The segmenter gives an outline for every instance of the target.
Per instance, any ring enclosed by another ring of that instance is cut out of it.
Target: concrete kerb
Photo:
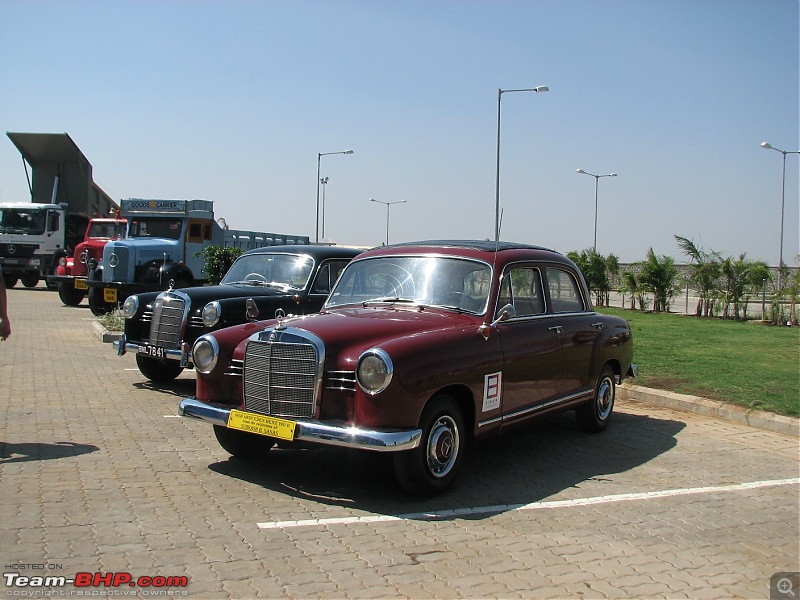
[[[660,390],[624,383],[617,388],[617,400],[646,403],[678,411],[698,414],[738,424],[748,425],[752,427],[795,437],[800,437],[800,419],[792,417],[777,415],[768,411],[755,410],[718,401],[711,400],[701,397]]]
[[[800,437],[800,419],[778,415],[765,411],[754,410],[696,396],[687,395],[623,383],[618,387],[617,394],[618,400],[624,401],[646,403],[678,411],[698,414],[738,424],[744,424],[752,427],[795,437]],[[111,343],[120,339],[121,333],[108,331],[99,321],[93,321],[92,326],[103,343]]]

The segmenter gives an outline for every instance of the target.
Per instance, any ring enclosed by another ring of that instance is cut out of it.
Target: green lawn
[[[599,312],[617,315],[628,320],[633,331],[634,347],[634,361],[639,367],[639,377],[632,382],[638,385],[695,395],[785,415],[796,416],[800,415],[800,328],[774,327],[759,324],[699,318],[676,314],[658,314],[614,308],[602,308]]]

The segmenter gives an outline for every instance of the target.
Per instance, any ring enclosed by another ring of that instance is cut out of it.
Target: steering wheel
[[[262,281],[267,282],[268,280],[265,276],[259,273],[253,272],[245,276],[244,280],[247,281]]]

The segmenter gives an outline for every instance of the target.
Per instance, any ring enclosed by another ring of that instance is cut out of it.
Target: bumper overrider
[[[338,425],[306,420],[296,420],[294,441],[300,441],[358,449],[385,452],[394,452],[415,449],[420,443],[422,433],[421,429],[396,430],[371,430],[350,426]],[[230,406],[202,402],[194,398],[186,398],[179,404],[179,412],[181,416],[198,419],[220,426],[227,426],[231,410]]]

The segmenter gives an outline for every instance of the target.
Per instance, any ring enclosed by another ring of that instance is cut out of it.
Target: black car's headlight
[[[122,309],[123,316],[127,319],[133,318],[139,309],[139,300],[137,295],[131,295],[126,298],[123,304]]]
[[[209,335],[205,335],[198,338],[193,347],[192,354],[192,361],[195,367],[200,373],[207,374],[211,372],[217,364],[219,353],[219,347],[215,338]]]
[[[221,320],[221,304],[217,301],[212,301],[204,306],[201,313],[204,326],[210,328],[216,325]]]
[[[356,370],[356,378],[359,385],[367,394],[374,395],[380,393],[388,386],[391,381],[393,373],[393,364],[388,354],[383,350],[379,348],[374,348],[366,351],[360,356]]]

